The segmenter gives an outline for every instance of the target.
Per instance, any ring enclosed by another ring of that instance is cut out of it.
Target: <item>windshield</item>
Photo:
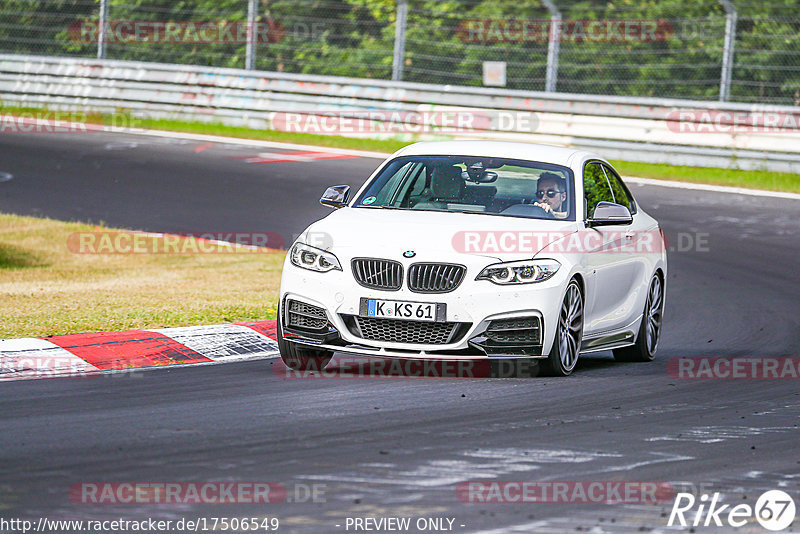
[[[480,213],[531,218],[575,220],[573,174],[569,168],[551,164],[521,160],[472,156],[408,156],[394,159],[385,166],[352,205],[356,207]]]

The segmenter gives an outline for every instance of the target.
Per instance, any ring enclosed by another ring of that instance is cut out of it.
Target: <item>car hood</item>
[[[402,260],[404,252],[411,251],[415,252],[414,261],[441,261],[468,264],[471,258],[482,263],[488,258],[504,261],[530,258],[550,243],[577,230],[577,223],[573,221],[545,220],[478,214],[346,207],[335,211],[323,219],[311,225],[300,237],[303,242],[335,253],[344,261],[356,257],[379,257]],[[513,242],[521,233],[537,237],[524,246],[515,247]],[[506,242],[494,244],[504,236]]]

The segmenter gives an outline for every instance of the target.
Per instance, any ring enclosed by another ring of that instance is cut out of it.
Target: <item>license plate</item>
[[[379,318],[423,321],[436,322],[446,322],[446,304],[442,303],[430,303],[401,301],[361,298],[359,315],[363,317],[374,317]]]

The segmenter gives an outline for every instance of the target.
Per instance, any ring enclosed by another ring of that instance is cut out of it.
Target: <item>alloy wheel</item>
[[[571,282],[567,290],[559,318],[558,338],[559,348],[559,355],[562,367],[567,372],[572,372],[578,360],[583,327],[583,299],[579,288],[576,283]]]

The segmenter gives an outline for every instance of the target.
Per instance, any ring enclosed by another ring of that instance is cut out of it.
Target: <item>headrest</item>
[[[442,199],[460,199],[466,185],[461,176],[462,171],[460,167],[454,166],[443,166],[433,168],[431,180],[431,190],[433,198]]]

